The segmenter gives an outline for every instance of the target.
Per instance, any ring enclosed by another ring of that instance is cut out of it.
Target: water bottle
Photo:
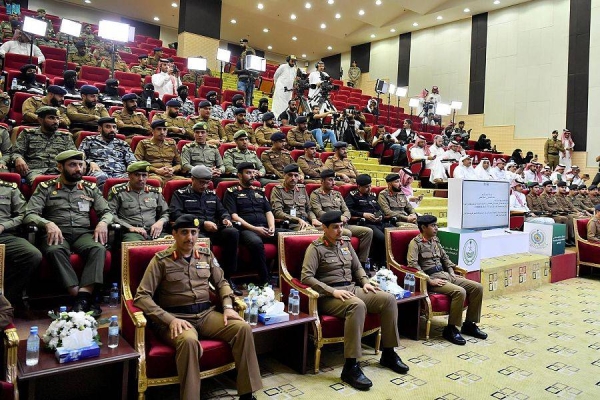
[[[62,313],[66,313],[67,311],[67,307],[65,306],[60,306],[59,309],[59,315],[62,315]]]
[[[410,291],[410,274],[408,273],[406,273],[404,279],[404,287],[403,285],[404,290],[409,291]]]
[[[258,322],[258,306],[257,301],[256,299],[252,299],[249,318],[249,324],[252,326],[256,326]]]
[[[370,258],[367,258],[367,259],[364,266],[365,272],[366,270],[367,275],[370,275],[371,265],[371,263]]]
[[[292,296],[293,301],[291,314],[294,315],[299,315],[300,309],[300,300],[299,293],[297,290],[293,290],[293,298]]]
[[[415,275],[411,273],[410,276],[409,285],[410,283],[410,289],[409,289],[411,293],[414,293],[415,291],[416,280]]]
[[[118,306],[119,302],[119,294],[118,283],[114,283],[113,282],[111,290],[110,288],[109,305],[110,308],[115,308]]]
[[[251,303],[249,298],[245,296],[244,300],[246,307],[244,311],[244,318],[245,322],[249,323],[250,321],[250,313]]]
[[[118,346],[119,338],[119,329],[118,318],[116,315],[112,315],[110,319],[110,323],[108,329],[108,347],[111,348],[115,348]]]
[[[38,364],[39,358],[39,353],[40,339],[38,336],[38,327],[33,325],[30,329],[30,334],[27,340],[26,355],[26,366],[34,366]]]
[[[16,90],[18,89],[18,85],[17,80],[16,78],[13,78],[11,85],[11,90],[15,91]]]
[[[152,107],[152,101],[150,97],[148,97],[146,101],[146,108],[151,109]]]
[[[291,289],[288,298],[288,308],[287,312],[291,314],[292,314],[293,306],[294,297],[293,299],[295,289]]]

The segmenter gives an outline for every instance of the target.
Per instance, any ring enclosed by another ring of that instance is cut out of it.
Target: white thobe
[[[177,78],[165,72],[160,72],[152,75],[152,84],[154,85],[155,91],[159,93],[159,98],[162,99],[165,94],[177,95],[176,88],[181,85],[181,81]]]
[[[288,108],[288,103],[292,97],[292,91],[298,68],[295,66],[291,67],[288,63],[286,63],[279,66],[274,75],[273,79],[275,86],[273,97],[272,110],[275,115],[278,116]],[[289,91],[285,91],[286,86]]]

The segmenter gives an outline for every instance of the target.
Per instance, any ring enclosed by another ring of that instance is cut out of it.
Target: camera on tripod
[[[299,93],[301,93],[311,88],[311,86],[308,79],[308,74],[299,72],[297,76],[297,80],[295,85],[296,89]]]
[[[321,92],[324,93],[330,93],[328,92],[339,90],[339,85],[336,85],[331,82],[331,77],[330,77],[326,74],[322,72],[320,72],[320,77],[322,82],[321,85]]]
[[[424,102],[423,105],[423,112],[424,110],[427,114],[429,111],[433,111],[435,104],[432,102]]]

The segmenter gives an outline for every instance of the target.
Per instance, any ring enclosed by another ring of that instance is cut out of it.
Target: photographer
[[[160,71],[152,76],[152,83],[154,86],[156,92],[158,92],[159,98],[162,99],[165,94],[176,95],[176,91],[177,87],[181,86],[181,81],[178,76],[178,72],[176,66],[173,66],[169,61],[165,59],[161,59],[159,69],[160,67]]]
[[[377,131],[373,139],[372,143],[372,147],[375,148],[378,143],[383,142],[384,146],[382,154],[388,149],[393,150],[393,158],[392,165],[400,165],[401,160],[406,160],[406,150],[404,144],[400,142],[397,138],[398,134],[402,131],[398,130],[392,134],[386,133],[384,124],[377,127]]]
[[[364,139],[365,132],[360,129],[361,123],[356,117],[357,113],[354,107],[350,106],[342,114],[338,122],[339,129],[341,133],[342,140],[360,150],[370,151],[370,146]]]
[[[325,68],[323,61],[319,61],[315,66],[316,70],[310,73],[308,78],[310,86],[308,96],[309,102],[314,103],[320,97],[321,91],[321,87],[324,81],[329,81],[329,75],[324,72]]]
[[[244,38],[240,40],[240,45],[242,49],[242,52],[236,64],[234,74],[238,75],[237,90],[244,92],[245,96],[245,104],[247,107],[252,105],[252,99],[254,87],[254,81],[256,77],[254,73],[246,69],[246,55],[256,55],[255,50],[248,45],[248,39]]]
[[[314,105],[311,112],[307,116],[308,124],[308,128],[312,134],[315,138],[320,149],[324,149],[324,145],[323,138],[324,138],[330,141],[333,146],[337,142],[336,137],[334,131],[327,129],[323,129],[323,120],[328,116],[333,115],[333,112],[331,111],[320,113],[318,105]]]

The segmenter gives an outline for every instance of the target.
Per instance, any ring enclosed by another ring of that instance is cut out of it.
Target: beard
[[[63,103],[61,102],[55,98],[52,98],[50,101],[50,102],[53,107],[57,107],[61,105]]]
[[[116,136],[115,132],[111,132],[107,133],[106,132],[102,132],[102,137],[108,141],[112,141]]]
[[[176,112],[168,112],[168,115],[172,118],[176,118],[178,115],[178,113]]]
[[[217,105],[217,101],[215,97],[212,97],[208,99],[210,103],[214,106],[216,103]]]
[[[392,186],[392,191],[395,192],[401,192],[401,187],[398,187]]]
[[[95,101],[86,101],[88,100],[84,101],[84,105],[85,104],[87,108],[91,108],[96,107],[94,106],[98,103]]]
[[[63,175],[65,180],[72,183],[75,183],[80,181],[82,177],[82,175],[81,173],[77,173],[71,174],[65,170],[63,170]]]
[[[262,113],[266,113],[268,110],[268,104],[264,105],[262,105],[259,107],[259,111]]]

